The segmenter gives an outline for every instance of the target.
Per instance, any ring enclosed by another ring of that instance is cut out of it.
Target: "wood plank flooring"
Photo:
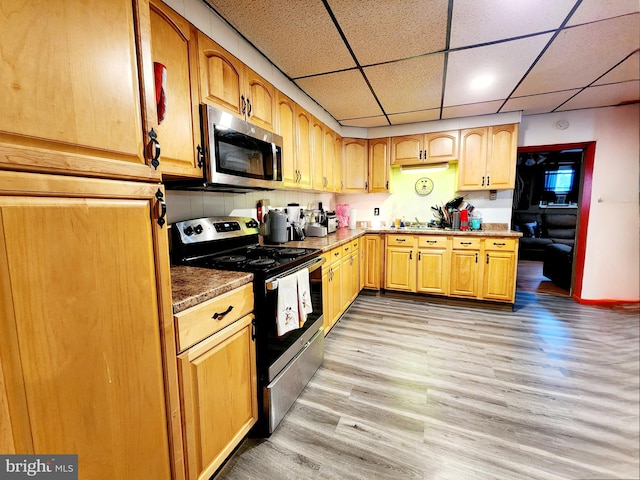
[[[360,295],[325,340],[325,361],[270,439],[246,439],[215,478],[222,479],[422,479],[445,480],[490,479],[639,479],[639,461],[639,313],[576,304],[571,298],[519,292],[513,312],[472,307],[455,307],[424,302]]]
[[[519,260],[517,273],[516,284],[517,291],[522,292],[526,292],[546,294],[560,296],[569,296],[569,291],[562,288],[556,285],[550,280],[543,276],[543,262],[539,261]]]

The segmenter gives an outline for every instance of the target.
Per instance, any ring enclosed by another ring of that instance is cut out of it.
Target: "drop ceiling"
[[[638,0],[242,0],[203,0],[211,7],[293,82],[344,126],[373,127],[517,111],[527,115],[633,103],[640,101],[640,17]]]

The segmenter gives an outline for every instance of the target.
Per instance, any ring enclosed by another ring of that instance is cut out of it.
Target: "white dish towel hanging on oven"
[[[307,319],[307,315],[313,312],[310,290],[309,277],[309,272],[308,268],[303,268],[296,273],[297,277],[297,289],[299,316],[299,326],[302,327]]]
[[[292,330],[299,328],[299,317],[298,286],[297,288],[298,278],[296,273],[278,279],[276,324],[277,328],[277,335],[281,336]]]

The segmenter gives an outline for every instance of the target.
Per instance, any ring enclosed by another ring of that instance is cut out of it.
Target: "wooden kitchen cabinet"
[[[350,138],[343,138],[343,178],[344,184],[343,189],[343,193],[368,193],[368,144],[366,139]]]
[[[462,297],[478,297],[480,292],[479,287],[481,267],[480,261],[481,239],[469,237],[454,237],[452,240],[451,263],[451,274],[450,295]]]
[[[363,273],[362,278],[364,288],[376,290],[380,290],[381,286],[380,278],[381,274],[381,237],[377,234],[367,234],[363,237],[365,242],[361,245],[361,248],[364,252],[364,258],[363,265],[361,269]]]
[[[312,189],[312,184],[313,134],[314,136],[313,116],[303,108],[296,104],[295,106],[296,122],[296,146],[295,169],[295,186],[304,189]]]
[[[513,302],[515,299],[515,291],[517,260],[517,239],[484,239],[483,277],[482,298],[492,300]]]
[[[184,422],[187,456],[187,479],[208,480],[251,429],[258,417],[255,342],[253,338],[253,314],[248,314],[205,339],[177,357],[181,376],[181,390],[184,412]]]
[[[311,142],[312,188],[315,190],[325,190],[327,185],[327,179],[325,175],[324,141],[324,126],[322,122],[316,118],[312,116],[311,129]]]
[[[416,286],[416,271],[417,245],[417,239],[411,235],[397,234],[399,235],[387,235],[385,279],[385,285],[387,289],[411,292],[415,292]]]
[[[296,103],[278,91],[276,94],[276,131],[283,138],[282,158],[283,178],[285,186],[297,186],[298,171],[296,164]]]
[[[342,305],[341,292],[342,284],[341,280],[342,274],[341,262],[342,258],[342,250],[339,246],[327,252],[323,253],[324,260],[322,277],[323,285],[323,296],[324,334],[327,335],[342,313]]]
[[[212,40],[202,32],[198,32],[198,41],[200,76],[200,89],[201,101],[224,109],[232,114],[270,131],[275,130],[276,90],[271,84]]]
[[[203,173],[199,155],[200,129],[198,82],[198,52],[196,43],[197,31],[192,25],[159,0],[150,0],[150,14],[152,45],[152,60],[166,66],[166,77],[165,94],[167,105],[165,118],[157,125],[157,132],[162,141],[162,160],[160,167],[164,177],[171,176],[201,178]]]
[[[368,140],[368,191],[371,193],[389,193],[390,145],[390,137]]]
[[[335,193],[341,193],[344,191],[343,168],[343,138],[336,134],[335,138],[334,159],[334,173]]]
[[[460,137],[460,158],[458,166],[458,190],[488,190],[513,189],[515,185],[515,176],[518,134],[518,124],[510,124],[462,130]]]
[[[359,277],[360,270],[359,263],[359,240],[356,239],[343,245],[341,259],[342,266],[341,285],[341,313],[345,311],[358,295],[360,282]]]
[[[391,165],[412,165],[437,163],[458,160],[459,130],[451,131],[422,134],[391,137]]]
[[[445,236],[430,236],[418,236],[417,278],[416,291],[421,293],[425,293],[445,295],[449,295],[449,287],[451,252],[451,240]]]
[[[0,118],[0,169],[67,174],[79,174],[85,176],[158,181],[161,174],[148,165],[150,156],[157,151],[149,147],[149,132],[156,127],[155,95],[151,52],[148,2],[144,0],[116,0],[105,2],[68,0],[63,7],[57,2],[4,2],[1,25],[2,37],[3,80],[0,84],[2,111]]]
[[[182,478],[182,442],[180,434],[170,437],[169,431],[181,425],[172,321],[167,232],[157,221],[160,210],[156,192],[162,193],[157,184],[0,171],[0,378],[0,431],[0,452],[32,454],[79,454],[79,478]]]
[[[336,192],[339,181],[336,175],[335,168],[336,161],[335,160],[335,143],[336,133],[325,125],[323,134],[324,164],[324,171],[325,185],[324,190],[331,192]]]

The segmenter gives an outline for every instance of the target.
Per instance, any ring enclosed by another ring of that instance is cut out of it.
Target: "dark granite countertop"
[[[175,314],[253,281],[253,274],[251,273],[209,269],[186,266],[172,266],[170,270],[172,291],[173,313]]]

